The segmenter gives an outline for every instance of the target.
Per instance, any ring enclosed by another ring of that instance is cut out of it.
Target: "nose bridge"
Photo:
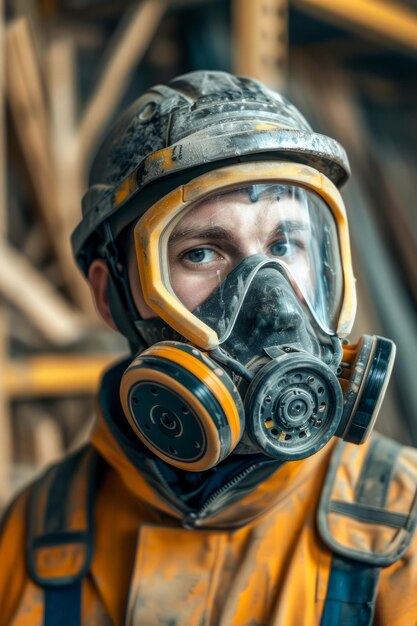
[[[283,291],[292,285],[285,267],[279,260],[270,258],[263,255],[255,255],[245,260],[248,261],[252,258],[254,262],[258,260],[247,277],[246,288],[239,304],[239,309],[247,297],[252,299],[259,297],[262,301],[280,298],[283,296]]]
[[[285,272],[285,268],[277,260],[266,258],[256,262],[259,259],[254,259],[251,273],[247,277],[245,285],[241,291],[239,302],[236,297],[232,314],[228,319],[227,329],[220,342],[224,349],[243,363],[247,364],[256,355],[262,354],[265,347],[284,345],[292,345],[314,353],[319,352],[310,335],[310,324],[304,312],[304,308],[288,277]]]
[[[197,317],[206,321],[210,327],[214,328],[223,341],[228,337],[236,319],[246,299],[249,290],[253,284],[260,269],[267,265],[272,267],[278,265],[275,261],[270,259],[264,255],[258,254],[243,259],[230,273],[206,301],[193,310],[193,314]],[[274,275],[278,273],[275,269]]]
[[[246,310],[250,313],[252,307],[252,315],[259,317],[262,311],[266,314],[274,313],[276,322],[275,330],[278,324],[283,328],[292,328],[299,318],[308,311],[308,316],[326,335],[333,334],[318,318],[314,309],[314,304],[306,298],[301,286],[289,268],[278,259],[271,259],[265,256],[265,261],[258,264],[254,269],[247,282],[244,297],[240,299],[235,316],[235,320],[246,301],[247,305]]]
[[[273,259],[268,259],[268,261],[257,268],[254,274],[254,278],[255,278],[258,285],[264,284],[269,292],[276,284],[282,281],[288,282],[284,267],[282,263],[277,260]]]
[[[247,333],[257,335],[262,331],[273,332],[294,329],[299,325],[302,315],[300,304],[282,265],[279,261],[261,255],[257,255],[246,259],[234,270],[233,283],[241,288],[235,292],[234,304],[228,315],[229,322],[228,327],[222,339],[222,343],[227,340],[237,327],[245,327]],[[239,286],[239,276],[242,278]]]
[[[279,263],[273,265],[260,268],[248,289],[246,296],[248,306],[244,306],[245,314],[247,318],[252,320],[255,326],[272,327],[286,329],[297,323],[300,315],[299,307],[296,296]]]

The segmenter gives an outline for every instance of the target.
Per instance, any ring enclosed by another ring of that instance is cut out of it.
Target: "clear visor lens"
[[[276,184],[253,184],[245,187],[210,196],[178,213],[165,230],[160,241],[160,257],[165,285],[189,311],[194,311],[223,285],[231,271],[239,271],[239,264],[246,259],[258,255],[273,259],[291,284],[296,294],[324,330],[334,332],[343,292],[343,275],[335,220],[323,199],[314,192],[294,185]],[[236,294],[226,296],[236,301],[220,302],[216,331],[223,335],[227,333],[231,312],[242,305],[241,298],[251,278],[243,273]]]

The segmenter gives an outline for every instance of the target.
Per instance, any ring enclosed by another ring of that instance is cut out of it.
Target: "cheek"
[[[313,297],[315,293],[316,287],[316,278],[315,274],[314,269],[311,264],[310,259],[306,257],[301,257],[294,263],[290,265],[292,271],[296,279],[309,296],[309,297]]]
[[[180,301],[189,311],[193,311],[196,307],[204,302],[213,292],[221,282],[221,278],[219,274],[215,272],[208,275],[191,274],[185,270],[184,271],[178,270],[171,277],[171,285],[175,294]]]

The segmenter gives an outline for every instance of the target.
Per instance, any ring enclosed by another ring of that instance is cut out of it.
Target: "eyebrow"
[[[310,223],[305,220],[282,220],[273,230],[271,234],[283,231],[305,231],[309,230]]]
[[[219,226],[215,226],[211,227],[202,228],[194,227],[186,228],[178,232],[173,232],[169,239],[169,246],[185,240],[196,239],[216,241],[226,241],[231,243],[235,243],[235,238],[232,232]],[[309,224],[307,221],[295,220],[283,220],[267,235],[270,237],[283,232],[300,231],[305,231],[309,230]]]
[[[231,232],[219,226],[213,226],[215,227],[199,228],[195,228],[191,227],[172,234],[169,240],[169,244],[187,239],[199,239],[220,240],[232,242],[234,238]]]

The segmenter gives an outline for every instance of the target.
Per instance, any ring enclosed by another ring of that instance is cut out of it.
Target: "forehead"
[[[232,231],[242,227],[256,227],[262,229],[267,226],[276,225],[283,221],[308,222],[308,211],[307,204],[303,200],[302,191],[294,194],[294,189],[290,188],[279,190],[275,187],[258,191],[255,187],[214,195],[202,201],[190,208],[177,224],[173,232],[174,235],[189,227],[219,226]]]

